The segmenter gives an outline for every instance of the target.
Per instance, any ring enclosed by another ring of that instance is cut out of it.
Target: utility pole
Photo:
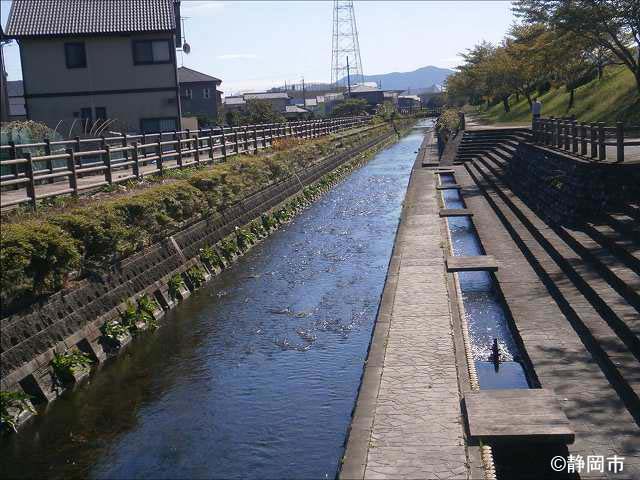
[[[303,108],[306,107],[306,91],[305,86],[304,77],[302,77],[302,84],[303,102]]]
[[[350,75],[349,58],[347,55],[346,60],[347,77],[348,85],[348,95],[350,98],[351,92]]]

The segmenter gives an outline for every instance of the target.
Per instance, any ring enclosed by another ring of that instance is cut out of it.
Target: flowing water
[[[1,477],[105,478],[334,478],[338,469],[388,265],[411,168],[429,120],[396,144],[381,152],[307,210],[241,258],[235,266],[207,284],[166,317],[160,329],[137,338],[124,354],[102,366],[84,385],[48,406],[48,414],[39,416],[16,435],[3,439],[0,447]]]
[[[524,369],[519,360],[520,353],[509,326],[509,319],[493,276],[487,272],[479,271],[475,272],[459,272],[458,277],[468,326],[472,352],[481,388],[529,388],[529,383]],[[452,252],[454,256],[477,256],[486,254],[470,217],[448,217],[447,221],[450,234]],[[466,207],[458,189],[441,190],[445,208],[457,209]],[[440,180],[443,185],[456,184],[454,176],[450,174],[440,174]],[[492,351],[494,339],[498,342],[500,363],[493,362]]]

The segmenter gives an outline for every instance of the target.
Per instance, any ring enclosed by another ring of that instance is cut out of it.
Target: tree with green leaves
[[[527,23],[543,23],[553,30],[557,30],[562,33],[570,33],[600,47],[607,49],[623,64],[631,71],[635,78],[638,92],[640,93],[640,1],[636,0],[516,0],[514,12]]]
[[[354,116],[361,115],[365,112],[368,105],[365,99],[361,99],[349,98],[345,100],[336,104],[332,111],[332,115],[337,117],[348,116]]]

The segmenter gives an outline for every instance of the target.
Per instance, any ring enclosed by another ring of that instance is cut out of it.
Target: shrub
[[[207,246],[200,250],[200,258],[204,263],[210,267],[215,267],[224,268],[224,264],[221,257],[215,249],[215,248],[211,246]]]
[[[152,314],[145,310],[136,305],[132,301],[128,301],[121,315],[122,319],[122,324],[129,330],[136,330],[139,323],[143,323],[148,326],[153,323],[154,318]]]
[[[148,314],[149,316],[153,317],[155,312],[160,307],[155,300],[148,295],[146,293],[138,299],[138,306],[140,311]]]
[[[235,229],[236,241],[238,246],[241,251],[245,251],[253,244],[258,240],[255,235],[249,231],[236,227]]]
[[[62,288],[69,273],[80,265],[80,255],[77,242],[67,233],[59,227],[40,221],[30,221],[22,223],[5,225],[1,229],[0,240],[1,297],[4,311],[7,302],[23,296],[51,293]]]
[[[233,256],[239,253],[238,247],[236,243],[231,237],[220,240],[219,244],[222,255],[228,260],[232,260]]]
[[[0,423],[3,428],[9,428],[14,431],[16,431],[16,422],[21,414],[26,411],[29,411],[35,414],[36,413],[29,400],[30,400],[29,396],[21,392],[0,391]]]
[[[128,327],[114,320],[105,322],[101,329],[102,333],[108,338],[113,341],[118,342],[124,337],[128,335],[130,331]]]
[[[79,371],[88,368],[93,362],[89,355],[77,349],[72,349],[60,354],[55,354],[52,363],[53,370],[59,380],[65,383],[73,382],[73,375]]]
[[[205,283],[205,272],[199,265],[195,265],[190,268],[186,272],[194,287],[198,288]]]
[[[180,274],[175,274],[169,279],[168,284],[168,288],[169,294],[173,300],[178,299],[179,294],[182,289],[187,288],[182,277]]]

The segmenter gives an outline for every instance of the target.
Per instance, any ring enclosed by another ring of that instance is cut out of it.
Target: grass
[[[610,66],[605,69],[602,80],[595,79],[575,90],[574,106],[571,110],[567,110],[570,95],[564,86],[552,89],[539,97],[543,105],[542,113],[544,117],[553,116],[566,116],[575,115],[578,121],[591,122],[603,122],[611,124],[617,121],[622,121],[629,125],[640,125],[640,98],[637,91],[634,77],[628,69],[622,66]],[[481,123],[511,125],[529,125],[531,118],[528,104],[525,98],[521,96],[518,103],[513,95],[510,99],[511,111],[506,114],[501,103],[487,109],[483,108],[477,111],[478,119]]]

